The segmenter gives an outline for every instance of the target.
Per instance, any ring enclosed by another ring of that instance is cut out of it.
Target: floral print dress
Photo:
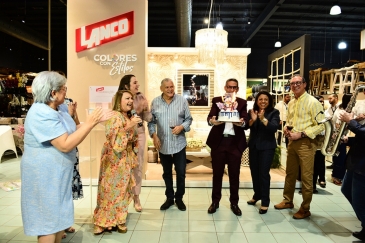
[[[99,178],[97,201],[97,205],[94,211],[94,223],[95,227],[94,231],[102,231],[106,228],[126,223],[126,220],[128,207],[133,197],[132,189],[135,185],[135,181],[132,170],[137,164],[138,141],[137,128],[125,129],[130,120],[121,113],[117,111],[115,116],[108,120],[105,126],[106,139],[102,151]]]

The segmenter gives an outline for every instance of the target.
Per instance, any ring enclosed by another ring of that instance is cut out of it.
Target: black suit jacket
[[[365,175],[365,155],[364,151],[365,145],[365,125],[362,125],[355,120],[351,120],[349,124],[348,125],[348,129],[355,133],[356,135],[348,153],[347,165],[347,169],[349,170],[353,170],[358,173]]]
[[[208,136],[206,143],[211,149],[216,149],[219,145],[223,137],[224,127],[225,129],[225,123],[215,126],[213,126]],[[244,132],[244,127],[240,127],[233,124],[235,134],[234,139],[234,144],[241,154],[245,150],[247,146],[245,133]],[[240,98],[236,98],[236,99],[238,105],[236,110],[240,113],[240,118],[243,118],[246,124],[245,126],[248,126],[247,104],[246,100]],[[211,109],[207,117],[208,125],[210,125],[209,120],[215,115],[217,120],[220,110],[216,104],[218,102],[222,102],[222,97],[213,97],[211,105],[212,103]]]
[[[262,123],[258,117],[250,128],[250,133],[248,145],[250,148],[255,146],[257,150],[275,149],[277,146],[275,135],[280,123],[280,119],[279,112],[276,108],[270,112],[265,112],[264,116],[268,121],[267,127]],[[250,111],[248,114],[248,119],[251,120]]]

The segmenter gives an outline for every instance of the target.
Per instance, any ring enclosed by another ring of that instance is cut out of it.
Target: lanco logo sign
[[[134,12],[133,11],[114,17],[86,26],[76,29],[76,52],[80,52],[86,50],[102,45],[115,40],[129,36],[134,34]]]

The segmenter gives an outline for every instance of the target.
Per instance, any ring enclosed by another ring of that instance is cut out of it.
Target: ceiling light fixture
[[[248,18],[248,24],[251,24],[250,18]]]
[[[347,44],[343,41],[341,41],[338,45],[338,49],[342,50],[347,48]]]
[[[223,26],[222,22],[220,22],[216,25],[216,29],[218,29],[223,30]]]
[[[332,6],[332,7],[330,11],[330,15],[337,15],[341,14],[341,7],[340,9],[339,5],[336,5]]]
[[[276,42],[275,43],[274,47],[279,48],[282,46],[280,41],[279,34],[279,25],[278,27],[278,37]]]
[[[213,3],[213,0],[211,0],[209,15],[208,24],[208,28],[200,29],[195,32],[195,46],[199,53],[199,62],[209,64],[216,64],[223,63],[225,55],[225,51],[228,46],[228,32],[222,29],[216,28],[209,28],[211,12]]]
[[[217,26],[216,24],[216,29],[220,29],[223,30],[223,25],[222,20],[220,14],[220,4],[219,6],[218,21]]]

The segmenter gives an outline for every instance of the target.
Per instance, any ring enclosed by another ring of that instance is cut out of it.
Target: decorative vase
[[[158,152],[154,146],[148,146],[147,156],[148,154],[147,162],[152,163],[157,163],[158,161]]]

